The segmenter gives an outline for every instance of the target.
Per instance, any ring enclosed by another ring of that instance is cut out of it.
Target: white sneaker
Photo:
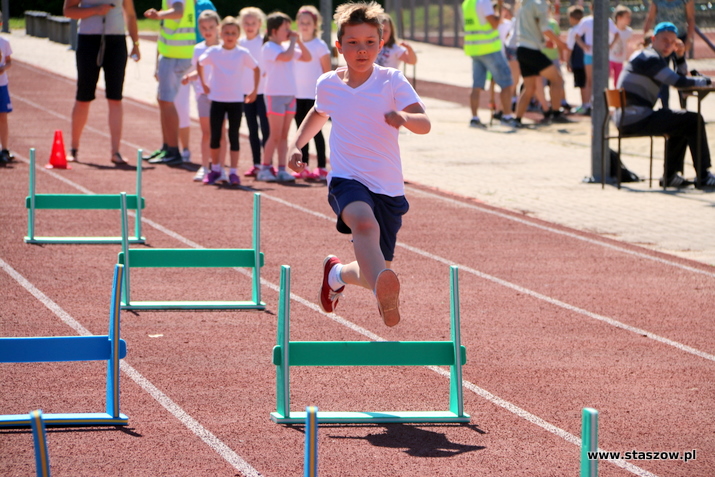
[[[209,171],[202,166],[198,170],[193,178],[193,181],[200,182],[202,182],[205,176],[208,172]]]
[[[276,181],[276,177],[271,170],[269,166],[265,168],[261,168],[261,170],[257,173],[256,178],[257,181],[274,182]]]
[[[279,169],[276,176],[276,180],[280,182],[295,182],[295,177],[284,169]]]
[[[191,160],[191,154],[190,150],[185,148],[182,152],[181,155],[183,162],[190,162]]]
[[[222,182],[227,183],[229,182],[229,178],[227,174],[225,169],[222,167],[221,171],[221,175],[217,180],[216,182]]]

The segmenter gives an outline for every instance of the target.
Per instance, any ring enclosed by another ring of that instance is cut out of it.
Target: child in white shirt
[[[614,81],[614,86],[618,84],[618,80],[624,64],[628,57],[628,43],[633,34],[633,30],[629,27],[631,20],[631,12],[629,8],[621,5],[616,7],[614,14],[614,21],[617,29],[617,33],[611,35],[611,39],[609,49],[609,76],[613,77]]]
[[[331,70],[330,50],[323,40],[317,36],[321,28],[322,17],[316,8],[310,4],[299,8],[296,20],[304,47],[310,51],[312,61],[306,62],[299,62],[295,64],[296,85],[297,89],[295,123],[299,127],[315,102],[315,89],[318,78],[324,73]],[[317,160],[317,167],[311,172],[307,167],[300,173],[293,174],[297,178],[327,181],[326,156],[325,141],[321,130],[314,137]],[[307,144],[302,150],[303,156],[303,161],[307,166],[309,159],[309,149]]]
[[[285,170],[288,132],[296,111],[296,89],[294,67],[294,61],[311,61],[310,51],[305,48],[299,35],[290,29],[292,21],[285,13],[275,12],[267,16],[266,25],[267,32],[262,49],[262,64],[265,68],[266,81],[264,94],[269,123],[270,135],[265,145],[263,165],[255,180],[264,181],[294,182],[295,178]],[[274,152],[278,152],[278,170],[275,175],[271,169]],[[288,43],[284,49],[283,43]]]
[[[264,97],[265,81],[264,68],[262,64],[262,54],[263,38],[260,33],[265,16],[264,12],[256,7],[245,7],[240,10],[239,15],[243,36],[239,40],[239,45],[247,49],[258,63],[261,71],[256,101],[244,105],[244,112],[249,132],[249,142],[251,147],[253,163],[252,167],[244,173],[244,176],[256,176],[261,167],[261,154],[270,133]],[[246,92],[250,92],[250,86]]]
[[[383,27],[383,33],[384,45],[377,57],[376,63],[381,66],[396,68],[400,68],[400,61],[409,64],[416,64],[417,60],[416,54],[412,48],[408,43],[404,42],[397,43],[394,24],[389,14],[383,13],[381,17],[381,23]]]
[[[374,292],[383,321],[388,327],[399,323],[399,279],[390,267],[394,254],[396,236],[409,205],[405,197],[398,138],[401,125],[417,134],[426,134],[432,127],[418,95],[399,70],[377,66],[375,60],[383,44],[380,20],[382,9],[378,4],[361,2],[339,5],[334,16],[338,29],[336,46],[348,65],[321,75],[316,88],[316,103],[300,127],[290,153],[290,167],[298,173],[304,169],[301,149],[331,117],[331,171],[329,175],[329,202],[337,215],[337,228],[341,233],[352,234],[356,260],[344,266],[335,256],[330,255],[323,261],[323,280],[320,291],[320,306],[326,312],[333,312],[346,284],[359,285]]]
[[[211,101],[210,116],[211,135],[210,142],[212,167],[204,182],[206,184],[214,184],[221,176],[222,167],[219,161],[220,145],[224,119],[228,117],[228,134],[230,146],[230,164],[229,183],[234,186],[241,185],[237,172],[237,166],[239,158],[239,130],[244,98],[247,104],[255,101],[259,79],[259,69],[256,61],[245,48],[237,46],[240,33],[240,26],[238,20],[230,16],[221,21],[221,33],[222,45],[209,47],[200,57],[198,72],[205,91]],[[251,69],[253,73],[253,90],[246,96],[244,79],[250,74]],[[205,78],[203,68],[209,64],[212,68],[210,81]]]

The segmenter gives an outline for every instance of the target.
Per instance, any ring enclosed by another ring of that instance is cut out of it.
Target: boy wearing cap
[[[624,88],[626,95],[626,104],[622,118],[616,118],[616,123],[620,125],[620,133],[627,134],[636,133],[657,135],[667,133],[669,137],[667,154],[668,160],[667,168],[660,184],[671,187],[684,187],[693,183],[681,175],[683,170],[686,147],[690,148],[697,175],[697,184],[706,187],[715,187],[715,177],[709,170],[711,162],[707,139],[702,119],[698,113],[686,111],[675,111],[667,109],[653,110],[661,85],[666,84],[677,88],[710,85],[712,80],[706,77],[686,77],[685,50],[682,42],[678,42],[676,26],[669,22],[661,22],[655,27],[650,46],[630,58],[619,79],[618,88]],[[678,73],[669,68],[667,59],[675,51]],[[698,167],[696,159],[698,128],[700,128],[700,142],[701,159]]]

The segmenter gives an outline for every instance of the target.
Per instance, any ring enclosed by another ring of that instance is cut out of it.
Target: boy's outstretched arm
[[[420,103],[414,103],[404,108],[402,111],[391,111],[385,114],[385,122],[391,126],[398,128],[402,126],[414,133],[419,134],[427,134],[431,128],[431,123],[423,107]]]
[[[302,161],[302,155],[301,148],[305,146],[322,128],[328,120],[328,116],[319,112],[313,106],[310,110],[298,129],[294,140],[292,142],[288,154],[289,161],[288,165],[294,172],[300,172],[307,166]]]

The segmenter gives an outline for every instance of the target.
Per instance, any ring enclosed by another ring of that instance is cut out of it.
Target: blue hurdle
[[[83,413],[45,414],[43,420],[47,426],[124,426],[128,424],[128,417],[120,412],[120,390],[119,385],[120,361],[127,353],[126,342],[120,338],[120,306],[122,266],[117,264],[114,270],[108,335],[96,336],[23,337],[0,338],[0,363],[56,362],[75,361],[108,361],[106,388],[106,413]],[[29,414],[0,415],[0,428],[32,426]]]
[[[589,459],[588,452],[598,452],[598,410],[591,408],[583,408],[582,413],[582,431],[581,454],[580,477],[597,477],[598,473],[598,459]]]
[[[317,416],[318,408],[313,406],[308,406],[306,409],[305,432],[306,439],[305,440],[304,476],[305,477],[317,477],[318,473],[318,444],[317,439],[318,423]]]
[[[36,469],[38,477],[50,477],[50,472],[49,457],[47,445],[44,421],[41,410],[36,410],[29,413],[32,430],[35,453]]]

